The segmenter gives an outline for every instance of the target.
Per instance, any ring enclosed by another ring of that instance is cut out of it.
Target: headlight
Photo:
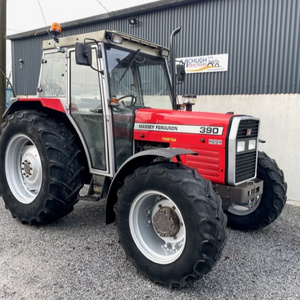
[[[241,152],[245,151],[245,141],[238,141],[237,144],[237,152]]]
[[[256,140],[249,140],[248,146],[248,150],[252,150],[256,149]]]

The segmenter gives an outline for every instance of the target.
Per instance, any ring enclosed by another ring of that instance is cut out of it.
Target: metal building
[[[284,93],[300,93],[300,87],[300,61],[297,57],[300,50],[299,20],[300,16],[300,4],[298,0],[200,0],[195,1],[173,0],[165,0],[63,24],[63,36],[105,29],[113,29],[132,34],[147,39],[165,46],[169,46],[169,36],[173,29],[182,25],[182,29],[176,41],[177,57],[191,57],[203,55],[228,54],[228,71],[222,72],[199,73],[188,76],[184,87],[178,92],[190,92],[200,95],[227,94],[261,94]],[[18,94],[34,94],[37,84],[41,54],[41,42],[48,38],[47,33],[48,28],[43,28],[38,30],[10,36],[12,43],[13,83]],[[129,25],[128,18],[136,18],[137,24]]]
[[[300,190],[297,188],[300,170],[300,145],[298,141],[300,130],[298,113],[300,109],[300,58],[300,0],[164,0],[62,24],[64,36],[106,29],[117,30],[144,38],[168,47],[170,34],[175,28],[182,26],[181,32],[175,37],[176,57],[184,63],[195,67],[186,77],[185,82],[177,87],[179,95],[190,93],[198,95],[194,110],[222,112],[232,111],[256,116],[262,119],[261,139],[269,141],[259,147],[276,159],[286,175],[286,180],[289,184],[288,195],[290,199],[300,200]],[[42,40],[48,39],[47,28],[42,28],[37,30],[10,36],[12,44],[13,82],[18,95],[29,95],[36,94],[40,65]],[[135,17],[135,24],[131,25],[128,20]],[[219,61],[224,58],[222,69]]]

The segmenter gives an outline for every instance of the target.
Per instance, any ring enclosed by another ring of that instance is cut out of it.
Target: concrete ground
[[[105,202],[96,202],[80,201],[75,207],[74,211],[63,219],[45,226],[36,227],[24,225],[12,218],[0,198],[0,299],[22,300],[43,299],[51,300],[64,299],[187,299],[300,299],[300,208],[287,203],[281,215],[273,224],[262,230],[246,233],[227,229],[228,239],[220,260],[212,271],[201,280],[184,289],[173,290],[154,284],[139,274],[126,258],[123,250],[118,242],[118,235],[114,225],[105,226]]]

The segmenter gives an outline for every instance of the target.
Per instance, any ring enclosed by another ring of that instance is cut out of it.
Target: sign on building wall
[[[191,57],[177,58],[176,61],[178,63],[182,63],[185,65],[185,69],[186,73],[194,73],[215,72],[223,72],[228,70],[228,54],[215,54],[217,55],[197,56]]]

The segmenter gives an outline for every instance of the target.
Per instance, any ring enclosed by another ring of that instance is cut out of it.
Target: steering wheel
[[[131,100],[130,105],[133,106],[135,105],[137,101],[137,97],[135,95],[131,94],[129,95],[125,95],[119,98],[118,97],[118,101],[119,101],[126,98],[131,98]]]

